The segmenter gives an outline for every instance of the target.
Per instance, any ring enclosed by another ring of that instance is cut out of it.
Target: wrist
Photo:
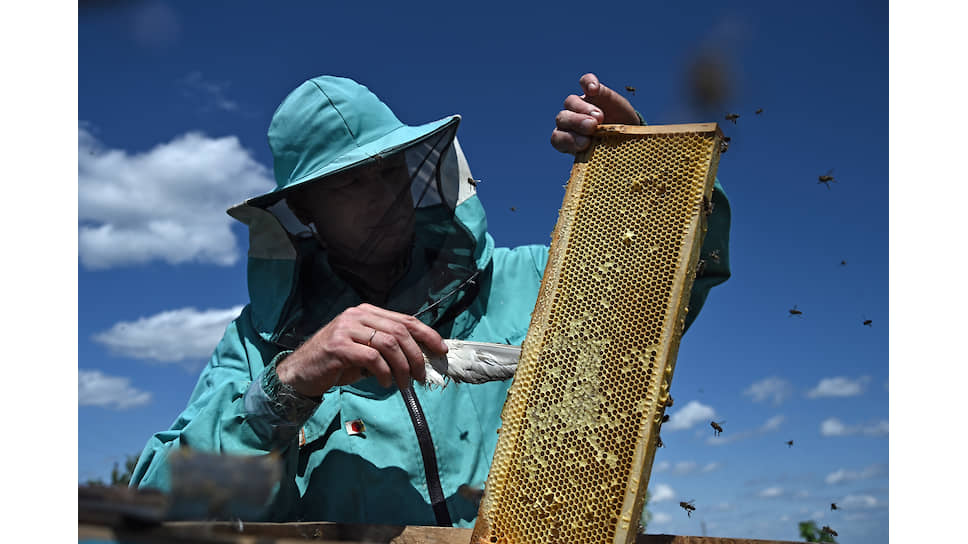
[[[266,367],[262,377],[262,388],[269,400],[273,410],[280,417],[293,422],[307,420],[322,402],[322,395],[312,396],[301,393],[281,377],[279,370],[279,364],[293,352],[283,351],[276,355]]]

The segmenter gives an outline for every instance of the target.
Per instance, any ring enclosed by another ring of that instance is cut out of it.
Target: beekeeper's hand
[[[551,135],[551,143],[554,148],[564,153],[574,153],[587,149],[590,144],[590,138],[599,124],[621,124],[640,125],[640,119],[634,108],[624,96],[600,83],[596,75],[588,72],[580,78],[579,82],[583,92],[582,96],[570,95],[564,100],[564,109],[559,112],[554,120],[556,126]]]
[[[293,387],[296,392],[312,397],[320,396],[332,386],[349,384],[369,375],[375,376],[383,387],[389,387],[394,381],[402,389],[409,387],[411,378],[423,383],[426,375],[424,357],[420,344],[433,353],[443,354],[449,351],[440,335],[433,329],[412,316],[391,311],[368,304],[363,304],[346,310],[317,332],[298,349],[278,363],[277,370],[280,381]]]

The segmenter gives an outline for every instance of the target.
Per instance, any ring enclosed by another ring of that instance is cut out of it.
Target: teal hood
[[[344,309],[367,301],[348,282],[330,267],[326,251],[313,235],[312,225],[303,224],[290,209],[286,200],[295,196],[294,188],[311,183],[325,183],[332,177],[375,162],[395,153],[404,153],[411,181],[410,192],[415,208],[415,234],[406,271],[381,306],[403,313],[419,315],[427,324],[437,324],[465,299],[471,300],[464,291],[489,264],[495,243],[486,232],[485,212],[475,193],[475,183],[455,135],[461,118],[456,115],[415,127],[401,123],[387,106],[365,87],[349,79],[324,76],[304,82],[282,102],[271,122],[268,134],[277,188],[229,209],[227,213],[249,227],[248,284],[253,322],[264,340],[293,348]]]

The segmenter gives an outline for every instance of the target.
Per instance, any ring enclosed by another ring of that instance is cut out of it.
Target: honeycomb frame
[[[547,264],[516,374],[502,411],[502,425],[471,542],[475,544],[567,543],[572,544],[627,543],[634,541],[646,493],[693,282],[705,232],[723,135],[716,123],[646,126],[600,125],[589,149],[576,156],[553,235]]]

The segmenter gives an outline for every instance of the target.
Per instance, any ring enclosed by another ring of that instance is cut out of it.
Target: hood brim
[[[265,209],[282,199],[290,192],[309,182],[322,182],[329,177],[347,170],[368,164],[378,159],[400,151],[447,130],[453,128],[455,133],[461,119],[460,115],[453,115],[436,121],[417,126],[404,125],[379,138],[340,156],[324,166],[297,179],[286,186],[249,199],[228,209],[227,212],[234,217],[233,211],[245,206],[252,206]]]

